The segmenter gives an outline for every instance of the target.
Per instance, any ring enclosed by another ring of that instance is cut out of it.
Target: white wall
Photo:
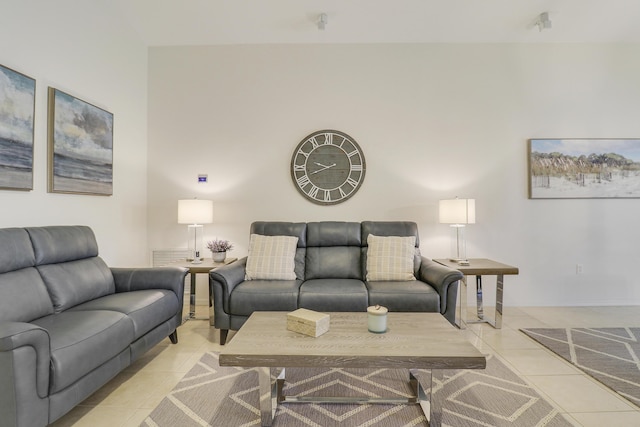
[[[527,139],[545,137],[640,137],[640,46],[634,45],[283,45],[151,48],[149,54],[149,239],[151,248],[185,247],[186,227],[176,224],[177,199],[196,197],[215,200],[215,223],[205,227],[205,236],[230,238],[238,247],[231,256],[245,256],[250,222],[257,220],[311,221],[318,220],[413,220],[419,224],[423,254],[430,257],[447,257],[449,250],[449,229],[437,223],[437,203],[440,198],[473,197],[477,200],[477,224],[468,227],[469,256],[491,258],[520,267],[520,276],[506,276],[505,304],[514,305],[640,304],[640,288],[630,268],[639,260],[640,227],[635,226],[640,209],[640,200],[528,200],[527,195]],[[361,190],[346,203],[328,207],[313,205],[298,194],[290,178],[289,165],[294,146],[308,133],[328,127],[348,133],[357,140],[366,155],[367,175]],[[209,184],[197,184],[198,173],[209,174]],[[584,275],[576,275],[575,264],[584,264]]]
[[[0,63],[36,79],[35,151],[34,158],[34,190],[29,192],[0,190],[0,227],[69,224],[83,224],[91,226],[96,234],[101,255],[112,266],[148,265],[146,204],[147,180],[147,48],[123,21],[101,2],[87,2],[79,0],[45,1],[4,1],[0,15]],[[113,196],[109,197],[47,193],[47,89],[50,85],[114,113],[114,175]]]

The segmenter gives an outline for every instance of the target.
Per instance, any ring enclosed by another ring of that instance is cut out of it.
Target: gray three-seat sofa
[[[378,304],[398,312],[440,312],[453,324],[455,317],[458,282],[463,276],[460,272],[441,265],[420,255],[417,223],[397,221],[385,222],[366,221],[362,222],[315,222],[305,223],[283,222],[254,222],[250,228],[250,234],[273,236],[294,236],[298,238],[295,256],[295,280],[245,280],[247,261],[246,257],[228,265],[211,271],[209,276],[214,312],[214,327],[220,329],[221,344],[224,344],[229,330],[238,330],[254,311],[292,311],[300,307],[323,312],[366,311],[368,306]],[[367,243],[369,235],[380,236],[415,236],[415,247],[413,265],[414,280],[392,281],[367,281]]]

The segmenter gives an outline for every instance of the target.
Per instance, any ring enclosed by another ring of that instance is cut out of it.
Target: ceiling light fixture
[[[541,32],[545,29],[551,29],[552,27],[552,22],[549,18],[549,13],[547,12],[542,12],[538,17],[534,25],[538,26],[539,32]]]
[[[317,23],[318,30],[325,30],[325,27],[328,22],[327,14],[325,13],[323,13],[319,15]]]

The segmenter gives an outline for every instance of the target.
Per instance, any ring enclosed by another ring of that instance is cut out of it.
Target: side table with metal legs
[[[185,317],[184,321],[191,319],[195,319],[196,301],[196,274],[208,274],[211,270],[231,263],[237,260],[237,258],[233,258],[227,257],[223,262],[214,262],[211,258],[203,259],[201,263],[193,263],[190,261],[184,260],[171,262],[169,265],[183,267],[189,269],[190,277],[190,295],[189,293],[190,305],[189,314]],[[208,300],[210,305],[212,300],[212,299],[210,294]],[[210,289],[207,283],[207,287],[210,293]]]
[[[445,266],[459,270],[464,275],[461,280],[460,299],[460,303],[457,307],[456,317],[458,320],[458,325],[461,329],[465,329],[467,324],[478,323],[488,323],[498,329],[502,328],[504,283],[504,275],[515,275],[519,274],[519,268],[497,262],[489,259],[469,259],[469,265],[460,265],[456,262],[448,259],[434,259],[434,261]],[[484,315],[482,280],[483,275],[496,275],[496,296],[495,319],[489,319]],[[467,280],[468,276],[476,276],[476,319],[467,320]]]

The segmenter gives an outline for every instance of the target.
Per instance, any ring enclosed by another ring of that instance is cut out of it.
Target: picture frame
[[[113,192],[113,114],[107,111],[55,88],[49,87],[48,96],[49,112],[48,123],[48,159],[49,163],[48,184],[48,191],[52,193],[83,194],[90,195],[111,196]]]
[[[34,128],[35,108],[35,96],[36,82],[33,78],[0,64],[0,190],[6,190],[33,191]]]
[[[563,139],[546,138],[548,139],[529,139],[528,147],[529,199],[573,199],[596,198],[640,198],[640,139],[633,138]]]

